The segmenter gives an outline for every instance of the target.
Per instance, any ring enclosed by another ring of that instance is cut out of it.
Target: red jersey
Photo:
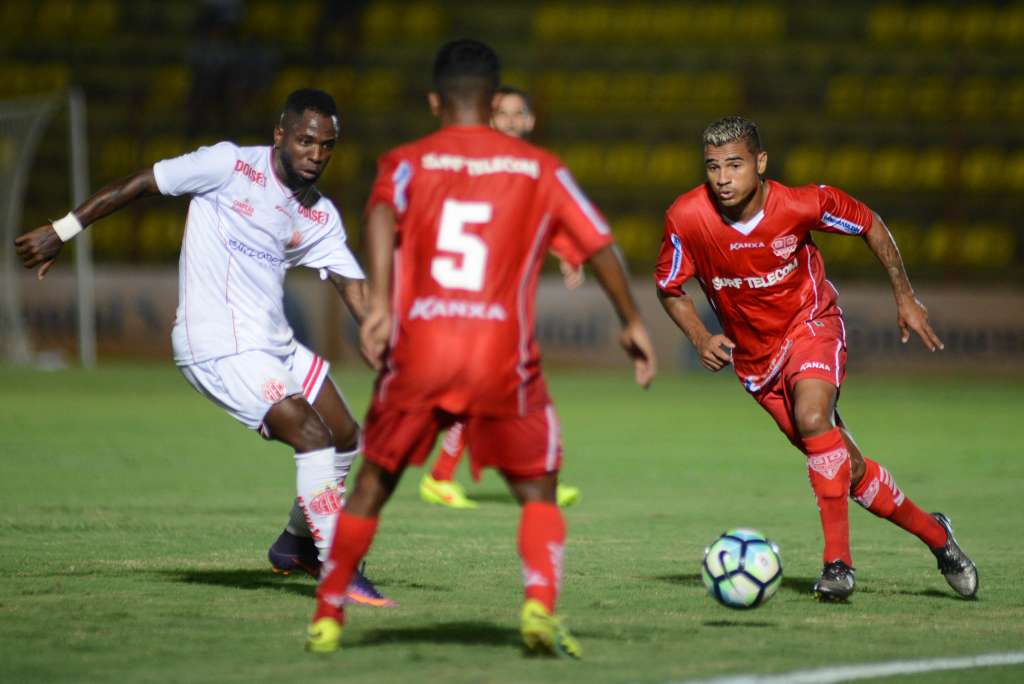
[[[803,325],[813,336],[816,319],[842,315],[836,301],[837,290],[825,277],[823,258],[810,235],[811,229],[847,235],[864,235],[872,225],[873,214],[867,206],[834,187],[811,185],[793,188],[768,180],[764,209],[745,223],[734,223],[721,216],[710,190],[704,184],[680,196],[667,212],[664,238],[656,269],[657,287],[671,295],[681,295],[683,282],[696,276],[727,336],[737,344],[733,352],[734,369],[748,390],[755,393],[775,375],[784,362],[795,330]]]
[[[584,260],[613,241],[609,228],[557,157],[528,143],[483,126],[447,126],[437,132],[381,156],[368,207],[386,202],[398,215],[392,299],[393,329],[385,368],[378,379],[376,399],[401,409],[439,408],[454,414],[485,415],[521,415],[545,407],[549,400],[540,369],[540,353],[533,334],[536,283],[543,258],[553,241],[565,252]]]

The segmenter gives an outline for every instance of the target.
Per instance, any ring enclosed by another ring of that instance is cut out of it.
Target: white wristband
[[[82,225],[73,212],[69,212],[66,216],[52,222],[52,227],[63,242],[67,242],[84,229]]]

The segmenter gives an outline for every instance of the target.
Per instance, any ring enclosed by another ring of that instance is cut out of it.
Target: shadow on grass
[[[284,577],[276,576],[265,570],[172,570],[161,573],[173,581],[189,584],[198,584],[227,587],[244,590],[260,590],[269,589],[288,592],[312,598],[316,591],[316,583],[304,576]]]
[[[513,505],[517,504],[516,500],[509,492],[495,491],[489,492],[480,492],[467,494],[468,497],[475,501],[482,503],[495,503]]]
[[[421,626],[371,630],[363,633],[354,644],[361,646],[386,645],[400,643],[463,644],[470,645],[517,646],[521,644],[518,631],[510,626],[481,621],[458,621],[435,623]]]
[[[692,573],[688,574],[682,574],[664,575],[645,578],[668,583],[689,586],[702,587],[703,583],[702,576],[698,573]],[[809,595],[817,578],[799,577],[783,577],[780,587],[780,589]]]
[[[773,627],[777,627],[779,623],[760,621],[721,620],[710,620],[702,623],[705,627],[723,627],[727,628],[744,627],[762,628]]]

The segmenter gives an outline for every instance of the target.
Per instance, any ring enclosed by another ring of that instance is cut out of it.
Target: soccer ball
[[[741,609],[754,608],[768,601],[777,591],[782,579],[782,565],[777,546],[760,533],[750,529],[738,528],[725,532],[706,549],[702,565],[702,578],[709,592],[719,603],[730,608]]]

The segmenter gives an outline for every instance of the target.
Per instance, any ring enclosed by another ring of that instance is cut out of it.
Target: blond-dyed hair
[[[740,116],[729,116],[717,120],[709,124],[704,130],[702,136],[703,146],[719,147],[738,140],[744,140],[750,151],[756,153],[763,149],[758,130],[757,124]]]

